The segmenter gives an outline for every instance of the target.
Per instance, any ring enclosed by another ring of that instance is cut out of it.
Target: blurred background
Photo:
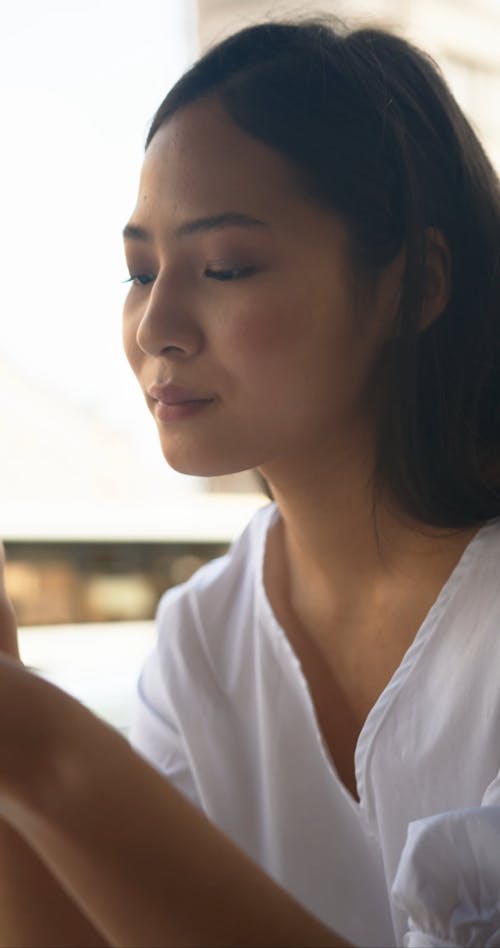
[[[0,47],[0,80],[2,96],[1,200],[2,326],[0,337],[0,425],[3,449],[0,470],[0,530],[8,553],[7,584],[19,618],[22,658],[125,732],[129,726],[138,671],[154,640],[154,613],[162,591],[188,578],[202,563],[225,552],[258,507],[268,502],[252,472],[226,477],[202,479],[182,476],[167,467],[158,448],[155,427],[121,349],[121,315],[127,272],[119,233],[134,207],[148,121],[170,86],[204,49],[233,31],[271,15],[333,12],[354,26],[370,23],[393,29],[420,45],[435,58],[493,161],[500,171],[500,0],[324,0],[319,4],[239,0],[39,0],[19,0],[3,7]]]

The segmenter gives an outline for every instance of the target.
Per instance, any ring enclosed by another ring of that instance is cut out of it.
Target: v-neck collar
[[[500,517],[486,523],[471,539],[428,612],[395,671],[370,710],[361,728],[355,748],[354,759],[357,790],[359,802],[353,796],[340,778],[320,730],[310,690],[300,662],[284,630],[277,619],[266,592],[264,578],[264,565],[268,534],[271,527],[280,514],[276,503],[271,503],[263,513],[262,531],[257,566],[257,593],[273,633],[282,644],[306,696],[308,708],[325,762],[334,780],[351,806],[357,813],[370,821],[367,809],[367,790],[366,781],[370,757],[374,747],[375,738],[388,714],[397,694],[401,691],[410,673],[416,666],[439,621],[470,568],[478,545],[494,524],[500,524]]]

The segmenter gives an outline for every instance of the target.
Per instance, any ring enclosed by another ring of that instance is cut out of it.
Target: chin
[[[201,477],[217,477],[241,473],[250,470],[257,466],[252,460],[248,463],[229,458],[217,457],[181,457],[168,450],[163,450],[163,456],[169,467],[177,472],[188,476]]]

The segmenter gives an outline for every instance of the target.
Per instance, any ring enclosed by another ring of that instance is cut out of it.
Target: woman
[[[175,86],[158,109],[148,136],[137,202],[124,233],[131,285],[124,309],[124,346],[156,424],[167,463],[186,474],[206,476],[257,468],[274,501],[256,515],[230,552],[163,597],[158,614],[158,642],[142,673],[132,743],[140,755],[77,703],[5,658],[2,667],[2,815],[32,893],[49,893],[32,911],[32,932],[44,931],[45,944],[57,944],[53,919],[61,904],[65,944],[176,945],[492,945],[500,943],[499,566],[500,544],[500,200],[497,179],[479,143],[430,59],[400,39],[378,30],[339,31],[323,21],[266,24],[244,30],[210,50]],[[5,872],[4,890],[20,903],[12,872]]]

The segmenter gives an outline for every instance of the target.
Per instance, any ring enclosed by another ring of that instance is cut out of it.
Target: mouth
[[[181,385],[169,382],[165,383],[156,383],[150,386],[147,393],[153,404],[152,409],[157,420],[163,422],[172,422],[191,417],[201,412],[215,401],[215,396]]]
[[[172,422],[191,417],[201,412],[214,403],[215,399],[190,399],[185,401],[167,402],[157,400],[154,406],[154,414],[156,419],[161,422]]]

